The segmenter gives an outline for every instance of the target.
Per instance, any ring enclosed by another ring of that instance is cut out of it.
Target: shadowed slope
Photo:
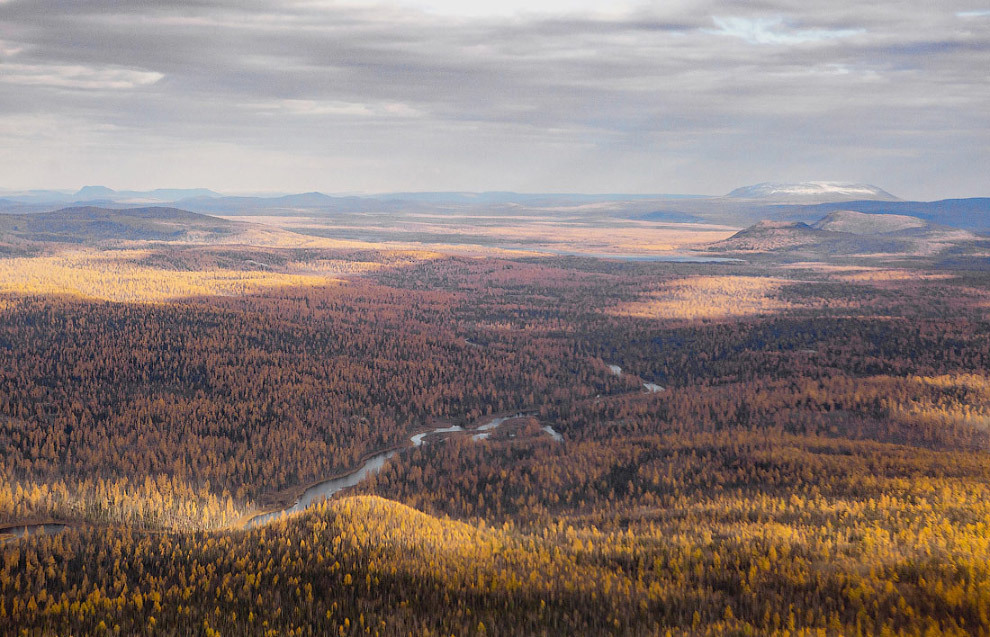
[[[3,239],[41,242],[90,243],[119,240],[130,241],[155,241],[202,240],[228,237],[246,229],[247,225],[174,208],[152,207],[117,210],[95,207],[78,207],[37,214],[0,216],[0,235]]]

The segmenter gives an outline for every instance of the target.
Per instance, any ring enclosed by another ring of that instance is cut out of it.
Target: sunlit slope
[[[364,496],[328,502],[307,513],[253,531],[203,535],[146,535],[118,528],[69,530],[58,536],[38,539],[23,548],[23,559],[54,565],[43,576],[50,582],[53,595],[21,592],[9,584],[21,557],[21,546],[7,550],[8,559],[0,567],[0,602],[16,625],[42,628],[46,632],[88,634],[119,625],[121,633],[134,634],[156,625],[165,634],[263,634],[268,627],[281,633],[306,626],[305,634],[458,635],[481,634],[535,634],[577,629],[589,634],[654,633],[649,587],[627,571],[636,554],[635,540],[620,533],[579,532],[563,527],[525,534],[510,527],[491,528],[433,517],[386,499]],[[124,551],[130,559],[113,561],[116,551]]]
[[[779,298],[779,291],[791,282],[772,277],[727,276],[696,276],[666,282],[642,295],[637,300],[623,303],[610,311],[615,315],[645,318],[689,320],[694,319],[713,319],[768,314],[789,308],[789,304]]]
[[[73,251],[53,256],[21,257],[0,259],[0,292],[23,294],[68,294],[115,301],[136,302],[158,301],[191,296],[220,295],[224,296],[249,294],[269,287],[318,285],[328,282],[326,277],[272,272],[229,269],[213,269],[201,271],[171,271],[145,265],[138,260],[146,254],[138,251],[107,252]]]
[[[686,516],[655,523],[648,518],[609,532],[558,524],[540,528],[491,527],[430,516],[380,497],[355,497],[329,502],[305,514],[250,532],[211,534],[143,534],[119,528],[73,530],[6,548],[0,570],[0,615],[32,634],[92,634],[115,631],[125,634],[282,634],[475,635],[588,634],[657,635],[776,634],[986,634],[990,609],[987,525],[943,524],[953,504],[933,499],[912,504],[899,497],[852,505],[796,494],[789,499],[757,498],[733,506],[719,501],[681,509]],[[21,562],[37,565],[29,582],[21,574]]]
[[[257,293],[267,289],[292,286],[305,287],[333,284],[343,276],[369,272],[431,258],[431,253],[406,251],[373,252],[375,260],[356,260],[334,250],[245,247],[184,246],[172,248],[99,250],[81,247],[61,250],[53,254],[0,258],[0,293],[36,295],[62,294],[121,302],[157,302],[196,296],[240,296]],[[0,310],[6,304],[0,298]]]

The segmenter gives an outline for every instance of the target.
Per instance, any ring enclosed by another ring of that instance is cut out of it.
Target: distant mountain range
[[[667,201],[703,198],[697,195],[641,195],[611,194],[479,192],[405,192],[370,195],[329,195],[319,192],[263,196],[228,196],[206,189],[160,189],[145,191],[116,191],[103,186],[87,186],[75,192],[43,190],[3,193],[0,197],[0,212],[23,213],[47,211],[68,205],[93,205],[107,207],[131,207],[137,204],[163,204],[204,213],[225,214],[295,214],[301,211],[315,211],[320,213],[403,212],[426,212],[459,211],[484,207],[491,212],[568,207],[579,207],[592,205],[635,204],[636,212],[648,211],[651,201]]]
[[[837,256],[875,258],[887,255],[977,259],[986,252],[989,242],[970,231],[933,222],[910,215],[864,213],[838,209],[810,223],[799,221],[762,220],[724,240],[710,245],[707,250],[750,259],[764,257],[788,260],[815,260]],[[148,207],[117,209],[87,206],[72,207],[44,213],[0,215],[0,254],[14,254],[41,249],[45,243],[63,243],[102,246],[133,242],[167,242],[205,244],[302,245],[309,237],[268,225],[223,219],[172,207]],[[319,199],[303,195],[303,202]]]
[[[52,190],[32,190],[4,193],[0,205],[7,207],[18,206],[52,206],[70,204],[86,204],[147,203],[170,203],[182,199],[198,197],[220,197],[220,194],[206,188],[180,189],[158,189],[143,191],[117,191],[100,185],[91,185],[72,192]]]
[[[739,188],[722,197],[683,195],[639,195],[535,194],[504,192],[433,192],[335,196],[319,192],[266,196],[226,196],[207,189],[159,189],[144,191],[117,191],[101,186],[87,186],[72,193],[44,190],[4,194],[0,199],[0,212],[20,214],[46,212],[70,206],[90,205],[106,208],[131,208],[142,205],[160,205],[207,214],[224,215],[296,215],[325,216],[347,214],[399,214],[404,213],[545,216],[579,214],[591,219],[617,218],[660,223],[713,223],[743,228],[761,220],[812,223],[833,212],[845,210],[874,215],[907,215],[931,223],[977,232],[990,232],[990,198],[949,199],[931,202],[904,201],[874,185],[828,182],[766,183]]]
[[[335,205],[342,201],[398,201],[466,205],[489,204],[516,204],[542,206],[620,201],[711,199],[705,195],[667,194],[640,194],[520,193],[505,191],[467,192],[401,192],[370,195],[355,195],[333,196],[318,192],[265,196],[226,196],[206,188],[135,190],[118,191],[101,185],[90,185],[73,192],[50,190],[33,190],[4,194],[7,200],[19,202],[146,202],[171,203],[186,200],[211,199],[226,199],[232,206],[253,202],[264,202],[271,206],[288,205],[311,207]],[[824,203],[837,201],[864,200],[898,201],[896,197],[874,185],[822,182],[778,183],[767,182],[739,188],[725,196],[731,199],[751,199],[769,202],[807,203]]]

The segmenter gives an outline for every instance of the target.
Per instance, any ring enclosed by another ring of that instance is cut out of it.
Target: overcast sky
[[[722,194],[738,186],[764,181],[838,180],[873,183],[905,198],[990,196],[990,1],[762,1],[748,2],[501,0],[292,1],[220,0],[0,0],[0,189],[70,188],[96,183],[119,189],[203,186],[225,191],[381,192],[407,190],[487,190]]]

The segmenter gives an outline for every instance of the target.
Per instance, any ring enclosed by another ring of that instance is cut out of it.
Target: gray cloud
[[[200,185],[229,190],[322,190],[493,189],[719,193],[753,181],[820,179],[870,181],[909,198],[990,194],[984,172],[990,146],[990,15],[968,3],[832,3],[814,8],[796,1],[641,5],[620,14],[527,15],[485,18],[438,16],[396,6],[345,6],[330,2],[89,2],[77,0],[9,0],[0,5],[0,126],[0,187],[73,186],[98,182],[117,187]]]

